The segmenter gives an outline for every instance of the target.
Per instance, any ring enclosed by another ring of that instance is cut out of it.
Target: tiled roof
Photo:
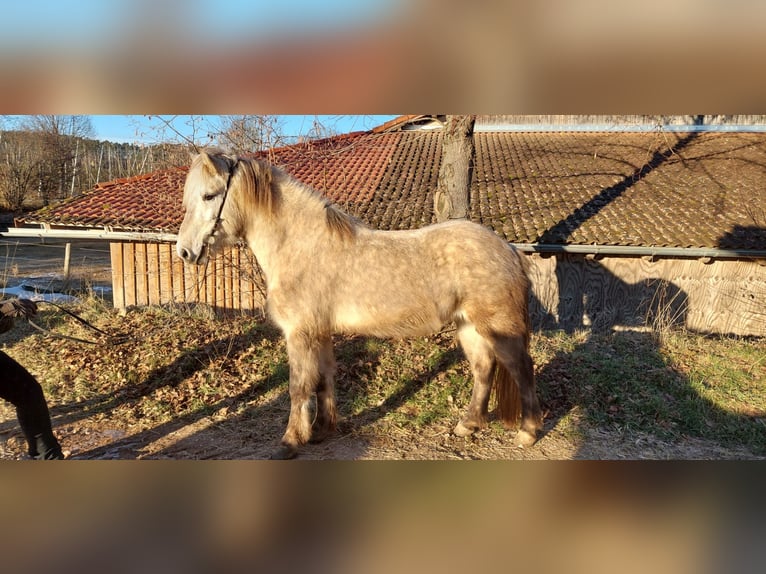
[[[517,134],[489,133],[476,134],[476,163],[472,188],[471,217],[494,227],[511,240],[523,243],[554,243],[682,247],[716,247],[766,249],[766,236],[755,228],[766,227],[766,135],[754,133],[700,133],[672,134],[656,133],[521,133]]]
[[[766,249],[766,133],[597,133],[483,132],[474,133],[476,153],[471,183],[470,216],[516,243],[689,247],[721,247],[729,249]],[[273,150],[260,154],[320,191],[375,228],[390,229],[419,227],[433,222],[432,204],[441,155],[441,130],[381,132],[377,131],[355,133]],[[31,214],[26,221],[133,230],[176,231],[181,219],[181,196],[185,167],[103,184],[85,195]]]
[[[301,181],[326,194],[336,203],[366,204],[371,200],[398,144],[398,135],[393,133],[374,135],[367,132],[357,132],[317,141],[310,141],[295,145],[278,148],[255,155],[283,168]]]
[[[28,215],[22,221],[29,224],[44,223],[54,226],[96,228],[109,227],[115,230],[176,232],[181,223],[183,186],[188,166],[101,183],[85,194],[47,207]],[[325,194],[337,203],[357,205],[369,202],[390,162],[391,157],[398,142],[398,134],[377,134],[373,136],[367,132],[355,133],[273,149],[255,155],[282,167],[300,180]]]
[[[98,184],[95,188],[78,197],[45,207],[25,217],[22,221],[29,223],[45,223],[53,226],[70,227],[100,228],[107,227],[117,230],[136,231],[156,231],[175,232],[180,225],[183,216],[181,206],[183,184],[188,167],[160,171],[135,177],[120,179]]]

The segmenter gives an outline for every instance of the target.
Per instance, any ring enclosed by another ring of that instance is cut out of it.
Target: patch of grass
[[[204,411],[226,399],[239,396],[265,382],[275,362],[275,353],[280,354],[284,349],[276,342],[276,331],[265,325],[254,326],[251,321],[224,322],[171,309],[154,308],[131,312],[124,318],[112,310],[104,309],[100,301],[87,301],[73,310],[107,332],[125,335],[129,339],[122,345],[90,346],[59,339],[48,338],[28,329],[22,322],[12,333],[5,349],[37,376],[49,399],[54,416],[60,414],[67,420],[78,420],[99,412],[121,420],[121,424],[147,426],[165,423],[176,417]],[[56,317],[60,312],[46,308],[41,313],[41,322],[55,326],[54,330],[63,334],[92,338],[92,334],[73,321]]]
[[[757,452],[766,453],[766,351],[763,340],[716,337],[698,337],[680,333],[665,339],[665,350],[668,360],[687,382],[695,403],[699,403],[695,428],[702,436],[713,437],[724,443],[737,443],[745,445]]]
[[[746,342],[729,338],[709,339],[683,332],[666,332],[660,348],[651,333],[624,332],[590,336],[572,349],[558,351],[542,369],[540,379],[541,393],[557,415],[563,417],[573,407],[583,408],[586,424],[627,433],[650,433],[664,440],[682,440],[686,437],[702,438],[733,447],[745,447],[756,453],[766,454],[766,369],[763,358],[762,342]],[[562,335],[554,334],[554,340]]]
[[[190,424],[209,415],[231,423],[231,429],[247,428],[248,440],[274,441],[284,430],[289,402],[286,390],[290,374],[281,333],[269,324],[245,317],[222,321],[193,310],[158,308],[133,310],[123,317],[100,301],[84,302],[72,309],[105,331],[131,336],[124,345],[94,347],[43,336],[22,322],[2,339],[3,349],[27,367],[44,386],[56,428],[83,429],[118,428],[132,434],[175,424]],[[588,429],[600,429],[623,437],[652,435],[667,442],[682,442],[687,438],[708,440],[766,455],[766,360],[763,341],[731,338],[714,338],[667,330],[660,341],[650,333],[618,332],[603,334],[555,331],[534,333],[531,348],[547,427],[577,446],[586,438]],[[335,343],[338,370],[336,379],[339,413],[351,430],[359,429],[385,442],[387,436],[444,436],[468,406],[473,382],[470,369],[450,332],[431,337],[396,341],[337,336]],[[41,311],[41,321],[65,335],[90,336],[80,325],[50,307]],[[503,444],[507,434],[494,422],[482,435]],[[1,403],[0,421],[16,419],[12,407]]]
[[[575,406],[563,415],[557,422],[556,428],[562,435],[576,444],[580,444],[584,438],[583,409],[578,406]]]
[[[362,423],[381,420],[408,428],[420,428],[436,422],[454,423],[458,404],[467,404],[472,383],[461,353],[452,342],[450,336],[438,336],[399,341],[353,338],[336,345],[339,365],[338,398],[341,414]]]

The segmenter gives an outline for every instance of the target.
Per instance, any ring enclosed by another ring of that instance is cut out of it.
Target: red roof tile
[[[389,164],[398,140],[398,134],[374,134],[367,132],[356,132],[322,140],[313,141],[262,152],[257,155],[281,167],[298,179],[327,195],[335,202],[343,204],[348,203],[363,204],[369,201],[377,188],[384,171]]]
[[[187,170],[186,167],[160,171],[135,177],[115,180],[99,184],[92,190],[80,196],[42,209],[24,218],[25,221],[46,223],[54,226],[99,227],[110,227],[115,229],[133,231],[176,231],[182,219],[181,202],[183,185]]]

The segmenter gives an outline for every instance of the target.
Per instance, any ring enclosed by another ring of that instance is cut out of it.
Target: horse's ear
[[[228,170],[228,161],[219,154],[211,154],[203,150],[197,155],[197,160],[203,169],[208,172],[208,174],[212,176],[225,174]]]
[[[202,166],[212,174],[216,174],[218,170],[217,169],[214,161],[208,153],[203,150],[199,155],[199,160]]]

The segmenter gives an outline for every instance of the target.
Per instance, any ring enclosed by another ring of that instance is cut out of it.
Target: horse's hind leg
[[[303,333],[294,333],[286,336],[287,351],[290,369],[289,392],[291,405],[287,428],[281,440],[281,446],[270,458],[281,459],[292,458],[296,456],[300,445],[304,444],[309,440],[311,433],[311,418],[310,399],[316,388],[320,378],[320,352],[321,346],[316,339]]]
[[[537,395],[534,374],[534,365],[528,351],[528,340],[526,336],[494,336],[492,340],[492,346],[499,365],[506,369],[512,380],[517,384],[521,400],[521,412],[522,418],[520,427],[515,439],[516,443],[521,446],[531,446],[536,442],[538,433],[543,427],[541,409]]]
[[[494,355],[488,341],[477,332],[473,325],[467,323],[459,325],[457,334],[462,348],[471,366],[474,380],[474,384],[471,399],[465,415],[458,423],[453,432],[459,436],[468,436],[481,429],[486,424],[486,420],[492,383],[492,376],[495,363]]]
[[[335,431],[337,418],[335,397],[334,380],[336,365],[333,350],[331,337],[327,337],[320,340],[319,357],[319,379],[316,391],[316,416],[311,428],[311,443],[320,442]]]

